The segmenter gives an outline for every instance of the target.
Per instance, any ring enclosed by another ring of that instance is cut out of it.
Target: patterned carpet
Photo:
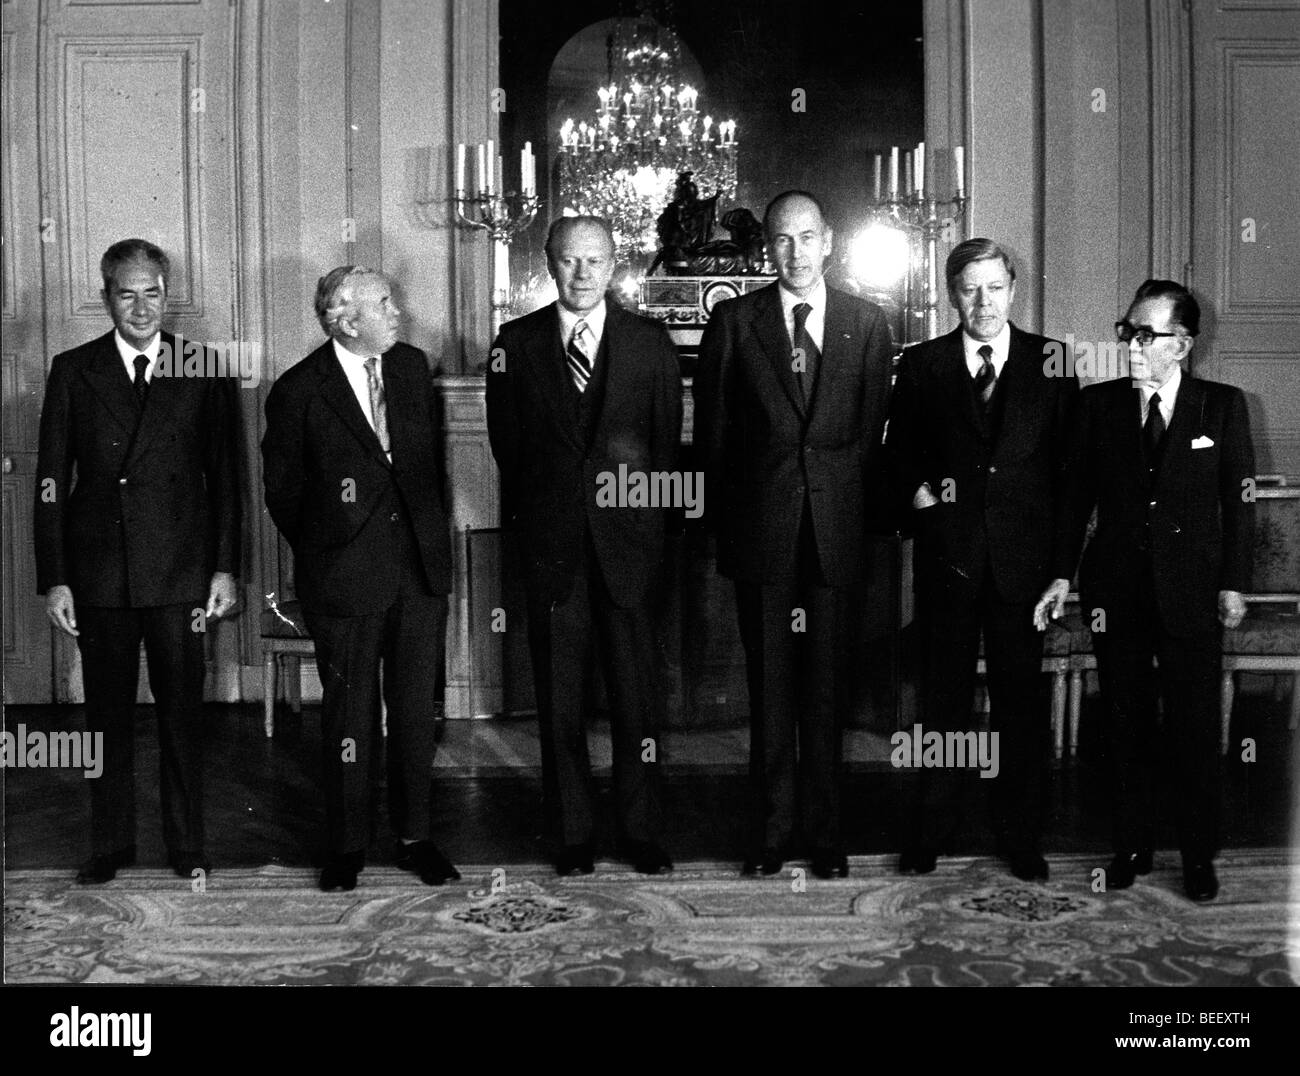
[[[1083,985],[1297,985],[1300,981],[1300,873],[1285,850],[1228,852],[1217,863],[1222,887],[1218,901],[1198,907],[1183,898],[1176,853],[1159,855],[1155,872],[1128,891],[1095,894],[1090,886],[1095,857],[1053,856],[1051,884],[1021,884],[992,859],[946,858],[928,879],[898,877],[892,856],[855,857],[850,879],[829,881],[793,878],[741,879],[732,864],[684,864],[669,878],[644,879],[624,867],[602,862],[593,876],[560,880],[543,867],[464,869],[464,882],[430,889],[396,868],[368,868],[352,894],[320,894],[309,869],[273,867],[216,871],[202,893],[162,870],[127,870],[107,887],[76,888],[68,871],[20,870],[5,875],[5,970],[8,983],[526,985]]]

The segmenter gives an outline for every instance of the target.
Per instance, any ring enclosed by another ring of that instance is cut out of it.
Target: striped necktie
[[[377,367],[378,359],[372,356],[363,363],[367,374],[370,402],[374,429],[382,449],[386,453],[390,453],[391,449],[387,423],[386,400],[383,385],[379,378]]]
[[[979,356],[983,359],[983,363],[974,378],[974,387],[977,399],[985,416],[988,416],[989,409],[996,383],[996,372],[992,362],[993,348],[989,345],[984,343],[978,350]]]
[[[575,385],[580,393],[584,392],[591,378],[593,366],[589,353],[590,343],[589,327],[585,320],[579,320],[575,326],[574,331],[566,350],[567,364]]]

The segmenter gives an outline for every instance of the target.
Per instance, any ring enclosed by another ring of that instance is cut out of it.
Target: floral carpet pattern
[[[1096,857],[1052,856],[1050,884],[1020,884],[995,859],[943,858],[934,874],[922,878],[898,876],[891,856],[854,857],[850,878],[820,882],[791,863],[780,877],[741,879],[732,864],[682,864],[672,876],[648,878],[603,861],[592,876],[560,879],[543,866],[462,868],[464,881],[435,889],[392,867],[367,868],[353,893],[320,894],[313,870],[273,866],[215,871],[201,892],[163,870],[127,869],[106,887],[77,887],[68,871],[9,871],[5,880],[5,979],[11,983],[498,985],[950,985],[1238,985],[1293,986],[1300,983],[1300,860],[1283,849],[1228,852],[1217,861],[1222,893],[1212,904],[1194,905],[1183,897],[1177,853],[1158,855],[1156,871],[1124,892],[1095,892]]]

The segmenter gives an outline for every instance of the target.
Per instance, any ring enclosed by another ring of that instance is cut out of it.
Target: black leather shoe
[[[419,876],[422,882],[429,885],[441,885],[450,880],[460,880],[461,876],[459,872],[431,841],[421,840],[409,843],[399,842],[397,853],[397,866],[401,869],[413,872]]]
[[[849,870],[847,856],[844,852],[836,849],[819,848],[813,850],[810,864],[812,872],[818,879],[829,879],[833,877],[848,877]]]
[[[350,891],[355,888],[358,874],[364,867],[364,851],[356,851],[348,853],[332,854],[322,870],[319,882],[319,888],[326,892],[334,890]]]
[[[594,850],[590,841],[576,845],[567,845],[560,852],[556,859],[556,870],[558,875],[562,877],[578,873],[591,875],[594,870]]]
[[[783,855],[776,849],[765,849],[760,853],[746,858],[742,867],[742,874],[749,876],[760,874],[768,876],[775,875],[782,870],[784,863]]]
[[[135,865],[137,848],[132,844],[115,852],[104,855],[93,856],[79,871],[76,878],[77,883],[82,885],[103,884],[115,879],[116,870]]]
[[[1044,858],[1038,852],[1016,852],[1009,857],[1009,864],[1011,872],[1015,877],[1023,881],[1047,880],[1049,876],[1048,866]]]
[[[1190,899],[1197,902],[1211,901],[1217,896],[1219,884],[1211,861],[1184,861],[1184,890]]]
[[[900,856],[898,868],[901,874],[915,873],[919,875],[928,874],[934,871],[937,863],[937,854],[931,850],[913,847],[904,850]]]
[[[649,841],[626,840],[624,844],[625,853],[632,862],[635,870],[640,874],[653,875],[672,872],[673,864],[669,856],[656,842]]]
[[[1153,865],[1153,852],[1149,848],[1135,853],[1116,853],[1106,869],[1106,889],[1124,889],[1130,887],[1138,875],[1146,875],[1151,872]]]

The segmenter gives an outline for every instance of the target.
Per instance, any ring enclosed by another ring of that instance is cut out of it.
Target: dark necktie
[[[387,423],[385,394],[382,383],[379,379],[377,368],[377,359],[373,357],[366,360],[364,364],[367,373],[370,403],[375,432],[385,454],[390,452],[390,442]]]
[[[1160,397],[1158,393],[1153,393],[1148,403],[1148,413],[1143,429],[1143,443],[1149,465],[1154,463],[1166,428],[1165,422],[1160,407]]]
[[[138,409],[143,410],[147,396],[149,384],[145,375],[149,365],[149,360],[146,355],[138,354],[133,361],[135,373],[133,384]]]
[[[578,320],[566,351],[567,363],[574,383],[580,393],[584,392],[592,375],[593,365],[588,350],[589,346],[588,337],[589,328],[585,320]]]
[[[794,308],[794,326],[793,343],[796,351],[802,350],[803,360],[803,369],[798,376],[805,403],[810,400],[814,389],[821,354],[807,329],[806,322],[812,310],[811,304],[799,303]]]
[[[996,372],[991,360],[993,352],[992,347],[988,344],[984,344],[978,350],[977,354],[983,359],[983,363],[975,375],[973,383],[976,396],[985,417],[987,418],[996,383]]]

